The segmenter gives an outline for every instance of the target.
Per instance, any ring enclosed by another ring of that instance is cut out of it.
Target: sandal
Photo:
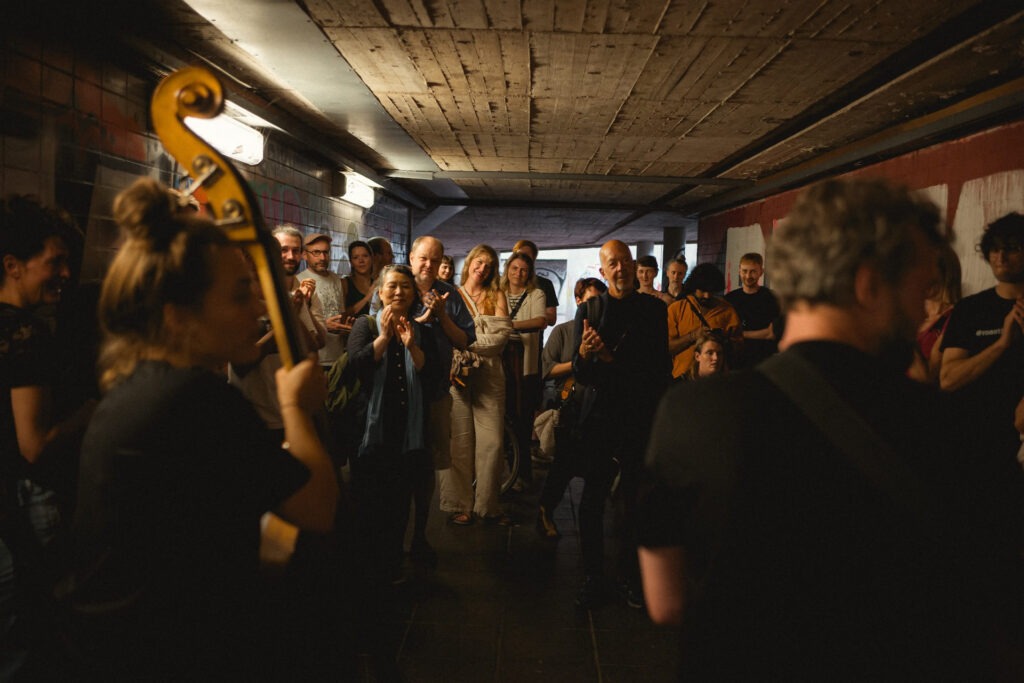
[[[500,514],[496,515],[483,517],[483,521],[487,524],[491,524],[505,527],[509,527],[515,524],[514,520],[509,516],[505,514]]]
[[[463,526],[473,525],[474,519],[471,513],[461,512],[452,514],[449,518],[449,521],[453,524]]]
[[[536,528],[539,535],[543,538],[551,540],[557,540],[561,535],[553,521],[550,518],[544,506],[540,506],[539,509],[536,522]]]

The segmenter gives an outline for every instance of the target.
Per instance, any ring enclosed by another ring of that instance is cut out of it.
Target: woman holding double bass
[[[302,529],[325,533],[332,528],[338,487],[331,463],[314,429],[311,413],[324,404],[325,382],[314,359],[277,371],[277,390],[284,423],[285,443],[272,440],[257,414],[220,372],[225,363],[250,363],[258,359],[259,317],[264,312],[242,253],[211,220],[179,209],[175,194],[154,180],[141,179],[117,197],[114,209],[125,239],[103,283],[99,311],[105,337],[101,354],[101,381],[106,391],[84,439],[75,526],[76,568],[71,598],[83,650],[98,676],[185,679],[259,677],[266,653],[273,649],[258,577],[261,515],[270,510]]]

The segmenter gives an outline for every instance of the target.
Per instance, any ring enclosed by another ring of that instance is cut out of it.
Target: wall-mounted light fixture
[[[364,208],[371,208],[375,201],[375,189],[381,186],[358,173],[350,171],[336,174],[332,183],[332,195],[346,201]]]
[[[249,165],[256,165],[262,162],[264,153],[264,138],[262,132],[226,114],[222,114],[210,119],[185,117],[184,121],[187,126],[221,153],[231,158]]]

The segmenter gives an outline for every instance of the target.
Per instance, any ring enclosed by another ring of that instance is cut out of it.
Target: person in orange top
[[[724,274],[714,264],[704,263],[695,267],[684,286],[682,298],[668,307],[669,352],[673,360],[672,377],[679,378],[688,372],[694,360],[694,344],[701,331],[720,330],[731,343],[730,354],[738,353],[742,343],[742,324],[734,307],[723,299],[713,294],[724,289]]]

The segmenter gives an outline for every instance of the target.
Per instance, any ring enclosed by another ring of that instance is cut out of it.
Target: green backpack
[[[348,364],[349,357],[348,350],[344,350],[329,368],[327,375],[328,393],[326,401],[326,408],[329,414],[336,415],[345,414],[353,398],[359,394],[361,387],[359,378],[354,368]],[[372,333],[377,334],[375,317],[366,315]]]
[[[361,395],[362,386],[358,374],[353,366],[349,364],[349,355],[347,350],[341,353],[327,372],[327,383],[328,391],[325,405],[336,447],[342,461],[356,454],[365,429],[366,411],[366,397]],[[372,333],[376,336],[377,330],[376,318],[366,315]]]

